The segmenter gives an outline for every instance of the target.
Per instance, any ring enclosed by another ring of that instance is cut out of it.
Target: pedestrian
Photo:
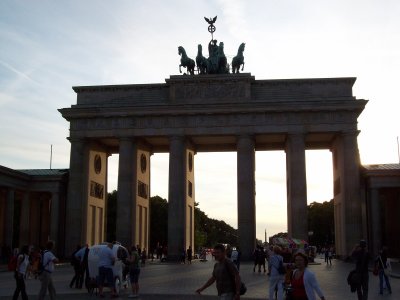
[[[102,248],[99,253],[98,270],[99,277],[98,281],[99,291],[99,297],[104,297],[103,290],[104,285],[106,280],[111,290],[111,297],[113,298],[118,297],[115,289],[113,277],[113,266],[115,263],[115,257],[112,250],[113,244],[111,243],[107,243],[107,246]]]
[[[295,300],[316,300],[315,292],[319,296],[321,300],[325,300],[322,290],[321,290],[314,274],[307,269],[308,263],[308,258],[304,253],[298,252],[294,257],[295,264],[296,268],[293,272],[291,276],[291,287],[292,287],[290,299]]]
[[[368,298],[369,271],[368,267],[369,261],[369,254],[366,248],[367,244],[365,240],[361,240],[359,244],[355,246],[352,252],[352,256],[356,262],[356,267],[355,271],[359,279],[356,287],[358,298],[358,300],[367,300]]]
[[[240,268],[240,262],[241,254],[238,247],[237,247],[232,250],[231,259],[232,261],[236,266],[239,272]]]
[[[129,267],[129,274],[131,285],[132,290],[132,294],[129,295],[128,298],[137,298],[139,294],[139,285],[138,280],[139,282],[140,268],[140,259],[139,255],[135,246],[132,246],[131,250],[131,254],[129,258],[128,257]]]
[[[278,300],[282,300],[283,298],[283,289],[284,273],[281,273],[281,265],[283,269],[283,257],[280,255],[281,249],[279,246],[274,246],[271,254],[269,258],[270,275],[269,282],[269,299],[274,299],[274,293],[276,289],[277,291],[277,298]]]
[[[328,251],[327,249],[328,254],[327,254],[328,256],[328,258],[327,265],[329,260],[329,265],[332,266],[333,249],[333,248],[334,247],[329,247]]]
[[[233,262],[226,258],[226,251],[224,245],[218,243],[214,248],[213,252],[216,260],[212,274],[209,280],[200,288],[196,290],[196,293],[201,294],[201,292],[210,286],[215,282],[217,287],[218,295],[221,300],[239,300],[240,298],[241,281],[239,273]]]
[[[56,299],[56,293],[52,277],[52,272],[53,274],[55,267],[53,265],[59,261],[52,252],[54,245],[54,241],[48,241],[46,245],[46,249],[43,253],[41,257],[41,263],[39,279],[41,283],[41,287],[39,293],[38,299],[43,300],[45,297],[48,289],[50,298],[52,300]]]
[[[380,295],[383,295],[383,287],[384,281],[382,280],[385,280],[386,286],[389,292],[389,294],[392,294],[392,291],[389,279],[387,272],[388,268],[388,264],[387,249],[386,247],[383,247],[375,261],[375,266],[378,271],[379,281],[379,291]]]
[[[141,253],[141,263],[142,267],[144,267],[146,262],[147,257],[147,253],[145,248],[144,248]]]
[[[27,269],[29,265],[29,248],[27,245],[23,246],[20,253],[18,254],[17,259],[17,263],[14,275],[16,282],[16,288],[13,296],[13,300],[17,300],[19,297],[20,292],[23,300],[27,300],[28,298],[26,291],[25,280],[25,276],[27,272]]]
[[[81,246],[79,245],[77,245],[76,250],[72,253],[71,260],[71,265],[73,266],[74,270],[74,275],[69,285],[70,288],[72,288],[75,282],[75,288],[83,287],[81,281],[84,280],[80,277],[82,277],[81,266],[81,262],[79,258],[77,257],[76,256],[76,252],[77,253],[81,250]]]
[[[190,245],[186,252],[187,256],[188,264],[191,264],[192,262],[192,257],[193,253],[192,248]]]
[[[181,264],[185,264],[186,258],[186,252],[184,248],[183,247],[181,251],[180,262]]]

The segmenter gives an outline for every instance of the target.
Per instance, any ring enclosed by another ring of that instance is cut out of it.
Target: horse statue
[[[198,53],[196,57],[196,63],[199,74],[207,74],[207,60],[202,54],[202,46],[200,43],[198,46]]]
[[[179,46],[178,49],[178,54],[182,56],[181,57],[179,68],[180,73],[182,73],[181,68],[182,67],[186,67],[187,71],[190,75],[194,75],[194,72],[195,64],[194,60],[188,57],[185,50],[182,46]]]
[[[244,58],[243,54],[245,47],[245,43],[243,43],[239,46],[237,55],[232,59],[232,74],[239,73],[240,66],[242,65],[242,72],[244,68]]]
[[[221,41],[218,47],[218,73],[222,74],[227,73],[229,72],[229,68],[227,66],[227,59],[224,53],[224,43],[222,42]]]

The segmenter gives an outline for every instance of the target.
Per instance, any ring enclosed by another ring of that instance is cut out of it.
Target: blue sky
[[[354,96],[370,100],[359,120],[359,146],[363,164],[398,162],[396,136],[400,135],[398,84],[400,76],[400,1],[271,1],[76,1],[17,1],[2,0],[0,6],[0,164],[12,168],[49,168],[50,143],[54,146],[53,168],[65,168],[69,166],[68,124],[56,110],[76,103],[76,96],[71,87],[78,85],[122,84],[162,82],[171,75],[178,74],[179,57],[177,51],[179,45],[184,46],[189,56],[196,57],[197,43],[207,44],[210,38],[204,16],[211,17],[218,15],[215,37],[225,43],[225,54],[234,56],[241,42],[246,42],[245,69],[258,79],[354,76],[358,78],[354,88]],[[196,200],[209,215],[236,225],[236,153],[202,154],[196,155]],[[257,236],[262,239],[265,227],[272,234],[286,229],[285,157],[283,152],[257,153]],[[330,151],[307,151],[308,202],[329,200],[332,196]],[[168,155],[155,154],[152,158],[152,193],[167,197]],[[110,157],[110,189],[116,188],[118,156]]]

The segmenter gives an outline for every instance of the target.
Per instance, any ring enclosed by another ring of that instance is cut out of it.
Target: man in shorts
[[[111,297],[118,297],[115,290],[113,274],[113,266],[115,262],[115,257],[112,250],[113,245],[110,243],[108,243],[107,246],[101,249],[99,255],[99,260],[98,264],[99,272],[99,283],[98,281],[99,289],[99,297],[104,298],[103,288],[105,281],[107,281],[112,292]]]
[[[236,267],[233,262],[226,258],[226,251],[224,245],[218,243],[214,248],[213,252],[216,260],[211,278],[200,288],[195,292],[199,294],[204,290],[210,286],[216,281],[216,285],[219,296],[221,300],[240,300],[240,293],[241,281],[239,273]]]
[[[138,282],[140,273],[140,259],[139,255],[135,246],[132,246],[131,250],[131,254],[128,260],[130,264],[130,269],[129,273],[132,290],[132,294],[129,295],[128,298],[137,298],[138,296],[139,290],[139,286]]]

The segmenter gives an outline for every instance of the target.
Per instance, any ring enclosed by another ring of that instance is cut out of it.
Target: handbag
[[[382,259],[380,255],[379,258],[379,259],[383,268],[383,272],[385,276],[388,276],[386,269],[386,265],[384,265]]]

